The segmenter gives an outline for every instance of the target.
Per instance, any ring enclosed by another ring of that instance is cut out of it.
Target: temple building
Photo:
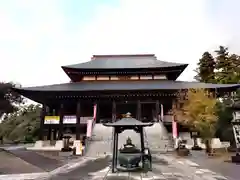
[[[235,84],[211,84],[205,83],[177,81],[177,79],[189,64],[176,63],[157,60],[157,57],[153,54],[138,54],[136,55],[93,55],[90,61],[72,65],[62,66],[63,70],[70,79],[68,83],[33,87],[14,88],[14,90],[26,97],[43,105],[41,117],[39,140],[50,140],[48,139],[61,140],[64,133],[70,133],[76,135],[74,138],[79,141],[87,132],[87,128],[88,120],[93,120],[97,123],[110,122],[122,118],[128,112],[132,113],[132,117],[142,121],[162,121],[170,132],[171,131],[172,115],[169,113],[177,93],[180,89],[201,88],[212,90],[218,94],[234,91],[240,86]],[[184,131],[185,127],[179,126],[179,131]]]

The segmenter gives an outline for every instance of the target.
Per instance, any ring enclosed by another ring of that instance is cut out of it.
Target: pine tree
[[[231,54],[228,52],[228,48],[220,45],[219,50],[214,51],[218,54],[217,55],[215,58],[216,60],[216,81],[219,83],[227,84],[230,83],[239,83],[240,81],[240,58],[239,56],[235,54]]]
[[[228,64],[229,62],[228,61],[229,55],[228,48],[223,46],[219,46],[219,49],[214,51],[216,52],[215,53],[217,54],[216,59],[216,69],[220,71],[226,71],[227,67],[228,69],[229,64]]]
[[[201,59],[199,59],[198,66],[197,71],[196,69],[197,75],[196,74],[195,79],[201,82],[212,83],[215,81],[215,72],[214,74],[215,64],[216,64],[214,59],[212,55],[208,52],[204,52]]]
[[[229,61],[228,74],[228,83],[240,83],[240,58],[239,56],[235,54],[231,54],[229,57]]]

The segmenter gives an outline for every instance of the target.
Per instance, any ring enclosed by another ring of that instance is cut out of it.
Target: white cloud
[[[196,63],[203,52],[208,49],[217,46],[226,40],[222,34],[217,34],[214,27],[209,21],[205,13],[206,4],[206,0],[122,0],[118,7],[104,6],[100,6],[91,21],[78,25],[78,29],[72,30],[66,26],[66,20],[64,14],[57,5],[57,1],[39,1],[27,1],[20,3],[14,5],[16,11],[25,12],[25,16],[16,21],[16,17],[12,18],[13,10],[11,12],[5,9],[0,15],[0,22],[4,28],[0,30],[0,61],[11,67],[11,70],[7,69],[1,69],[0,76],[1,80],[12,80],[17,81],[25,85],[39,85],[63,82],[68,81],[68,78],[60,68],[61,65],[76,63],[89,60],[92,54],[150,53],[154,53],[162,60],[180,62],[184,62],[192,64],[183,75],[181,79],[188,80],[192,80],[194,74],[192,71]],[[24,19],[28,22],[19,22]]]

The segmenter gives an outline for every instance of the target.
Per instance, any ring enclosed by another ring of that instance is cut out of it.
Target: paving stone
[[[149,172],[145,173],[141,173],[141,176],[142,180],[150,180],[155,179],[153,177],[153,173]]]
[[[142,178],[140,174],[135,172],[130,172],[130,174],[129,174],[131,178],[137,180],[141,180]]]

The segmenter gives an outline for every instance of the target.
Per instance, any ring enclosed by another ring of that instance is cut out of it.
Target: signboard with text
[[[77,123],[77,119],[76,115],[67,115],[63,117],[63,124],[76,124]]]
[[[60,116],[45,116],[44,120],[44,124],[59,124],[60,120]]]

